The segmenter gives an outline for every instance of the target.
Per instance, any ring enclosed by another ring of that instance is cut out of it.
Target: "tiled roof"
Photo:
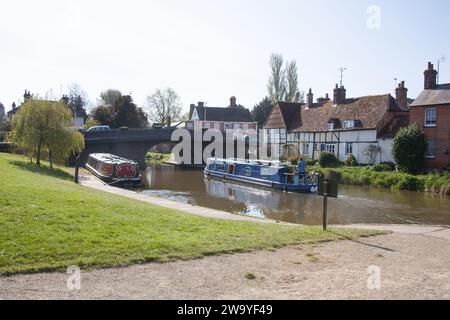
[[[197,112],[198,116],[200,120],[213,121],[239,122],[253,122],[250,111],[246,108],[238,107],[231,108],[229,107],[225,108],[213,107],[206,107],[196,106],[195,108]]]
[[[429,89],[422,91],[415,101],[411,105],[411,107],[429,105],[450,104],[450,84],[443,84],[438,86],[434,89]]]
[[[335,130],[375,129],[377,129],[382,119],[388,111],[397,112],[408,112],[399,107],[395,100],[389,93],[385,95],[370,96],[348,99],[342,104],[334,105],[333,101],[328,101],[320,103],[316,103],[310,108],[306,108],[306,104],[294,104],[278,103],[267,120],[264,128],[268,129],[285,128],[293,132],[323,132],[328,131],[328,124],[331,120],[335,125]],[[347,129],[343,129],[342,126],[344,120],[354,120],[357,124],[356,128]],[[276,111],[277,106],[279,109],[284,121],[274,121],[271,117],[278,119]]]

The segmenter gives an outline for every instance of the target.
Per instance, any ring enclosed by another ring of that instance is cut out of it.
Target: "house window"
[[[303,155],[309,155],[309,143],[304,143],[303,146]]]
[[[346,154],[348,155],[353,154],[353,143],[346,143]]]
[[[194,128],[194,123],[192,122],[187,122],[186,126],[188,130],[193,130]]]
[[[215,130],[219,130],[220,128],[220,124],[219,123],[215,123],[214,126]]]
[[[333,131],[334,129],[334,124],[335,123],[331,122],[329,123],[328,124],[328,131]]]
[[[425,126],[428,127],[435,127],[436,125],[436,108],[426,108],[425,111]]]
[[[248,130],[249,129],[249,125],[248,124],[244,124],[243,127],[244,130]]]
[[[326,147],[326,152],[334,154],[335,152],[335,145],[333,144],[327,144]]]
[[[435,159],[436,153],[436,140],[434,139],[430,139],[428,140],[427,141],[427,145],[426,158],[429,159]]]
[[[346,129],[350,128],[354,128],[354,120],[344,120],[343,123],[343,128]]]
[[[320,151],[323,152],[326,150],[326,145],[324,144],[320,144]]]

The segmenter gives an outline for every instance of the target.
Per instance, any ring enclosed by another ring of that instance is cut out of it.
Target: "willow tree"
[[[22,105],[20,109],[15,116],[12,123],[11,139],[18,147],[26,151],[29,156],[36,159],[36,164],[40,165],[43,157],[47,154],[51,166],[53,166],[53,160],[64,162],[71,153],[81,152],[84,147],[84,142],[83,135],[73,128],[71,128],[72,122],[72,116],[71,112],[67,106],[60,102],[55,102],[40,100],[30,100]]]

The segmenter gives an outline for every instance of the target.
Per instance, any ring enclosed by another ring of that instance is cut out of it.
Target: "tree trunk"
[[[41,144],[38,144],[36,158],[36,163],[39,167],[41,163],[40,164],[41,152]]]
[[[50,168],[53,169],[53,163],[52,152],[53,151],[49,150],[49,158]]]

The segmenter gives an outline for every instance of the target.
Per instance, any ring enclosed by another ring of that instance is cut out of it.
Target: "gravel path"
[[[379,226],[378,228],[396,230],[393,234],[361,239],[356,241],[345,241],[289,247],[274,251],[260,251],[249,253],[206,257],[202,259],[161,264],[152,263],[128,267],[88,271],[81,271],[81,290],[68,291],[66,282],[69,275],[64,273],[48,273],[7,277],[0,277],[0,299],[7,299],[450,299],[450,229],[443,227],[393,227]],[[368,268],[372,265],[379,266],[381,273],[381,289],[368,289]],[[251,272],[257,278],[251,281],[244,276]]]

